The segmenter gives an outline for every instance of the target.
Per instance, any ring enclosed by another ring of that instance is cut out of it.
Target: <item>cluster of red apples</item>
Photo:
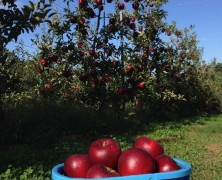
[[[174,159],[164,153],[164,148],[156,141],[150,138],[143,136],[136,139],[132,147],[122,151],[120,146],[118,142],[111,138],[103,138],[96,140],[92,142],[86,154],[74,154],[66,158],[64,164],[64,174],[69,177],[76,178],[101,178],[112,177],[125,176],[145,174],[152,173],[162,172],[166,172],[178,170],[181,168]]]

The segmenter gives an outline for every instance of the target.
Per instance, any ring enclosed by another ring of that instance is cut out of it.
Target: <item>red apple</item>
[[[108,28],[108,32],[111,33],[115,31],[115,26],[113,25],[109,25]]]
[[[70,15],[70,22],[74,24],[75,23],[77,23],[77,17],[72,15],[71,17]]]
[[[133,9],[137,10],[139,8],[139,4],[137,2],[133,2],[132,5]]]
[[[6,39],[5,37],[1,37],[0,39],[0,43],[5,43]]]
[[[92,142],[92,143],[89,148],[88,152],[89,158],[93,165],[94,164],[100,164],[111,168],[115,168],[117,165],[118,160],[121,153],[121,149],[119,144],[118,143],[118,142],[113,139],[109,138],[102,138]]]
[[[115,18],[110,18],[109,20],[109,24],[115,24],[116,20]]]
[[[118,162],[118,173],[122,176],[135,175],[142,174],[153,173],[155,170],[155,161],[150,154],[143,150],[138,148],[130,148],[120,154],[121,155]]]
[[[123,10],[125,7],[126,6],[122,3],[118,3],[118,8],[119,10]]]
[[[102,0],[95,0],[95,1],[97,5],[102,5]]]
[[[85,22],[85,19],[84,18],[80,18],[78,21],[78,24],[81,26],[83,26]]]
[[[139,26],[138,29],[139,32],[142,32],[143,30],[142,26]]]
[[[177,164],[175,160],[169,156],[164,154],[161,155],[156,158],[157,170],[157,172],[166,172],[173,171],[181,169],[181,167]]]
[[[45,83],[45,87],[47,90],[51,90],[52,88],[52,84],[51,83],[47,83],[46,85]]]
[[[153,7],[154,5],[151,1],[149,4],[150,7]]]
[[[43,71],[40,67],[37,67],[36,70],[37,73],[41,74]]]
[[[84,45],[83,44],[82,42],[78,42],[77,45],[78,48],[80,48]]]
[[[63,46],[62,49],[63,52],[68,52],[69,49],[68,46]]]
[[[155,50],[156,49],[152,47],[148,50],[150,50],[150,52],[154,52]]]
[[[54,54],[52,54],[49,56],[49,60],[52,61],[57,62],[58,58],[58,55]]]
[[[145,87],[145,82],[139,82],[137,86],[141,89],[144,89]]]
[[[130,23],[129,27],[131,28],[129,29],[135,29],[136,26],[135,23]]]
[[[88,15],[89,17],[94,18],[95,17],[95,13],[93,9],[90,7],[87,8]]]
[[[130,23],[130,18],[126,17],[123,18],[123,22],[125,25],[129,25]]]
[[[135,22],[136,20],[136,18],[135,17],[131,17],[130,20],[131,22]]]
[[[85,4],[85,0],[80,0],[78,1],[80,6],[83,6]]]
[[[168,31],[167,34],[167,36],[171,36],[171,31]]]
[[[90,56],[94,56],[95,52],[95,51],[91,49],[89,50],[88,51],[88,52]]]
[[[120,95],[124,95],[126,91],[127,90],[123,87],[119,87],[117,90],[117,93]]]
[[[40,61],[40,63],[42,66],[46,66],[47,65],[47,61],[46,58],[42,58]]]
[[[87,174],[87,178],[98,178],[113,177],[119,176],[119,174],[114,170],[113,169],[106,166],[105,166],[98,164],[97,165],[93,165],[88,171]]]
[[[88,170],[90,169],[91,165],[91,163],[89,159],[87,154],[76,154],[69,156],[64,162],[64,171],[67,176],[77,178],[86,178]]]
[[[102,78],[104,82],[109,82],[111,80],[110,77],[111,76],[106,75],[105,74]]]
[[[112,54],[112,50],[107,50],[106,52],[107,56],[111,56]]]
[[[144,150],[150,154],[153,158],[155,158],[160,155],[164,153],[164,149],[163,146],[162,146],[156,141],[150,138],[143,136],[139,137],[138,137],[135,142],[133,147],[135,148],[139,148]]]
[[[126,72],[130,72],[133,71],[133,67],[131,65],[127,65],[125,68]]]
[[[97,58],[95,59],[99,58],[99,53],[97,52],[94,53],[94,58]]]

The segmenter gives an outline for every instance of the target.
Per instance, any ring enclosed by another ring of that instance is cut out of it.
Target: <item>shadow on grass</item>
[[[68,102],[64,102],[61,104],[55,104],[46,102],[42,103],[23,104],[14,108],[8,108],[6,114],[5,120],[1,122],[0,129],[0,154],[1,158],[0,165],[0,174],[8,168],[8,164],[15,168],[17,173],[22,173],[26,167],[41,167],[45,170],[49,170],[55,165],[63,162],[66,157],[72,154],[79,153],[87,153],[88,147],[93,140],[105,137],[111,137],[117,140],[123,149],[130,145],[137,136],[146,132],[153,132],[160,128],[163,128],[167,123],[171,123],[173,128],[177,128],[183,124],[192,124],[199,118],[195,118],[182,119],[172,114],[163,114],[159,117],[155,117],[144,112],[140,112],[126,116],[117,117],[116,109],[110,108],[104,108],[103,110],[97,111],[89,107],[85,107],[81,104],[77,104]]]

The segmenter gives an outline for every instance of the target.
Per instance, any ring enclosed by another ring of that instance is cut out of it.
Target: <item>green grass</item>
[[[51,179],[51,170],[53,166],[64,161],[67,156],[76,153],[86,153],[90,143],[97,138],[108,137],[114,138],[120,142],[122,149],[130,147],[137,136],[144,135],[151,137],[163,144],[166,154],[188,161],[192,164],[192,179],[198,180],[209,179],[222,179],[221,171],[222,167],[222,115],[218,116],[204,117],[196,117],[184,119],[165,119],[157,120],[151,117],[147,117],[143,114],[133,115],[123,119],[116,119],[115,110],[111,109],[106,110],[95,113],[94,109],[84,107],[80,104],[76,105],[72,103],[63,103],[62,106],[57,104],[44,103],[42,104],[36,104],[9,110],[5,120],[1,122],[0,129],[0,180],[15,180],[19,179],[24,180],[44,180]]]

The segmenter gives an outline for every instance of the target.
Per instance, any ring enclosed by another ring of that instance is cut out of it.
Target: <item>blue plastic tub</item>
[[[95,179],[102,180],[189,180],[190,178],[191,170],[191,166],[188,162],[178,159],[174,158],[175,161],[180,165],[181,169],[176,171],[173,171],[165,173],[160,173],[144,174],[140,175],[124,176],[109,178],[97,178]],[[55,180],[91,180],[93,179],[85,178],[71,178],[64,175],[63,174],[63,164],[57,164],[52,170],[52,179]]]

